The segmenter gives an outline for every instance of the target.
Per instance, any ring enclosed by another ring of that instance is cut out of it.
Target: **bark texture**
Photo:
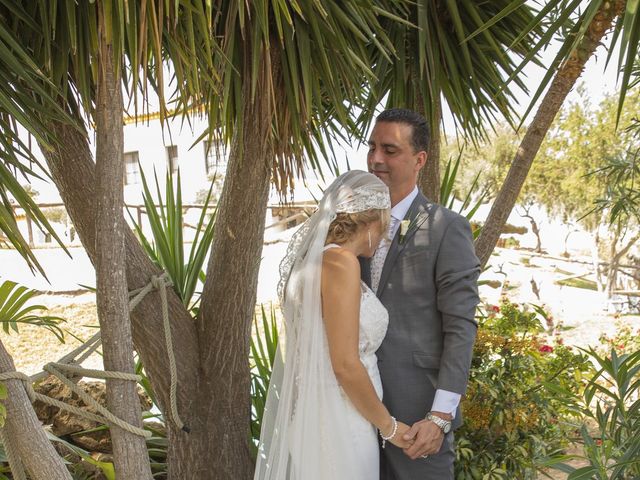
[[[59,145],[50,150],[40,145],[54,180],[82,243],[92,263],[96,265],[95,193],[96,172],[86,133],[70,125],[50,121],[49,130],[60,139]],[[145,366],[161,409],[165,412],[165,418],[170,419],[168,411],[170,382],[168,360],[163,331],[161,303],[157,292],[152,292],[141,302],[131,314],[131,320],[133,343]],[[196,422],[194,405],[198,383],[198,343],[195,326],[192,318],[173,289],[167,289],[168,305],[177,369],[179,373],[177,395],[178,411],[188,427]],[[161,270],[151,262],[130,229],[125,228],[125,237],[127,282],[130,290],[142,287],[148,283],[152,276],[162,274]],[[168,425],[169,437],[168,464],[188,464],[201,454],[205,455],[199,442],[194,436],[175,428],[170,420]],[[125,222],[121,214],[120,221]]]
[[[96,279],[97,283],[96,300],[102,339],[105,370],[131,374],[135,373],[131,329],[129,318],[126,271],[125,226],[122,221],[124,161],[123,154],[123,103],[118,65],[114,65],[113,48],[107,42],[103,5],[99,10],[99,66],[96,129],[97,134],[96,149]],[[110,429],[113,448],[115,472],[118,478],[152,480],[152,475],[144,438],[112,424]],[[106,384],[107,407],[115,416],[136,427],[143,427],[136,382],[128,380],[107,379]]]
[[[435,119],[430,122],[430,129],[429,146],[427,160],[425,165],[421,170],[418,179],[419,188],[426,197],[433,202],[440,203],[440,188],[441,184],[440,171],[440,133],[441,111],[441,103],[438,97],[437,103],[434,107],[435,113]],[[424,115],[424,109],[421,97],[418,103],[418,111]]]
[[[585,64],[594,53],[604,35],[610,28],[615,18],[621,14],[626,2],[622,0],[614,2],[604,2],[590,25],[584,38],[570,59],[565,62],[557,72],[532,121],[519,147],[502,187],[493,204],[488,217],[476,242],[476,252],[484,268],[498,240],[503,227],[516,202],[534,159],[552,123],[568,94],[582,73]]]
[[[248,360],[251,324],[255,309],[258,272],[263,243],[266,208],[270,182],[270,168],[274,151],[271,139],[272,114],[269,96],[257,94],[254,101],[246,101],[243,116],[242,135],[237,135],[231,148],[229,164],[216,220],[216,233],[209,262],[198,324],[200,343],[203,388],[198,403],[201,408],[201,418],[209,419],[208,429],[213,451],[218,452],[215,463],[203,457],[198,471],[191,472],[195,478],[203,478],[236,480],[253,478],[254,465],[247,443],[250,420],[250,374]],[[250,82],[246,81],[244,99],[251,99]],[[277,74],[267,73],[268,65],[262,65],[263,73],[277,79]]]
[[[55,450],[49,440],[31,405],[30,401],[21,382],[15,379],[4,382],[8,391],[8,398],[3,401],[7,411],[6,423],[3,428],[4,432],[11,442],[25,469],[33,480],[71,480],[72,478],[61,458]],[[15,368],[12,358],[0,341],[0,373],[15,372]]]

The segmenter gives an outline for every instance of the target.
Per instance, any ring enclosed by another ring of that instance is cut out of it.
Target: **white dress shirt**
[[[439,412],[448,413],[455,417],[455,413],[461,399],[461,395],[447,390],[437,389],[431,409],[432,412]],[[397,232],[402,220],[404,220],[411,205],[418,194],[417,185],[408,195],[394,206],[391,210],[391,216],[395,219],[393,231],[391,233],[390,237],[393,238]]]

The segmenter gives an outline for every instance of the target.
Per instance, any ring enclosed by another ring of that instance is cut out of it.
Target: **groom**
[[[377,353],[384,394],[383,401],[393,416],[413,427],[405,435],[415,443],[404,451],[388,443],[381,456],[381,480],[453,480],[455,455],[453,430],[461,424],[460,399],[466,388],[477,326],[474,317],[478,299],[477,284],[480,268],[474,249],[469,223],[465,218],[425,198],[417,188],[418,173],[427,161],[429,134],[426,119],[417,113],[407,109],[389,109],[379,115],[369,140],[368,169],[389,187],[392,207],[389,234],[390,242],[382,243],[371,261],[362,260],[363,279],[369,283],[389,312],[389,327],[385,338]]]

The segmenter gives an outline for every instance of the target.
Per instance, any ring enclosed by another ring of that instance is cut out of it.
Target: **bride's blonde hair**
[[[330,224],[327,236],[327,243],[331,243],[342,244],[351,239],[357,233],[360,228],[365,228],[380,219],[380,224],[381,232],[386,232],[390,221],[390,213],[389,209],[371,209],[360,212],[352,213],[338,213],[335,218]]]

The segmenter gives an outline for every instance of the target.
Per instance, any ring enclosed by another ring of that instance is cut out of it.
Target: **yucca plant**
[[[44,306],[40,305],[26,305],[38,292],[19,285],[15,282],[6,280],[0,286],[0,323],[6,334],[12,330],[19,334],[18,324],[26,324],[43,327],[50,331],[62,342],[64,342],[64,334],[59,324],[64,321],[61,317],[46,315],[48,309]]]
[[[169,275],[175,290],[185,306],[193,311],[197,308],[198,299],[194,299],[198,279],[204,280],[203,264],[213,241],[216,208],[209,219],[207,213],[211,198],[213,186],[213,181],[208,192],[198,221],[195,227],[195,236],[187,259],[185,261],[183,232],[184,216],[180,174],[178,170],[175,189],[172,175],[167,172],[165,193],[163,198],[157,176],[154,170],[157,203],[152,193],[142,169],[143,200],[152,234],[151,240],[145,236],[142,225],[138,224],[129,212],[136,233],[145,251],[153,261]]]
[[[268,315],[263,305],[261,305],[261,314],[254,317],[254,328],[251,340],[250,360],[251,372],[251,397],[252,403],[251,436],[252,441],[250,444],[254,458],[257,452],[257,446],[260,436],[262,422],[271,376],[277,353],[278,337],[279,339],[276,312],[272,305]]]
[[[462,149],[453,163],[453,158],[449,158],[441,182],[439,203],[444,206],[450,209],[454,209],[454,203],[459,192],[455,189],[455,185],[462,156]],[[478,193],[480,173],[478,173],[465,195],[459,208],[458,213],[462,214],[470,221],[486,198],[486,194],[480,195],[474,202],[472,197]],[[479,233],[479,229],[474,232],[474,237]]]
[[[581,440],[584,446],[584,455],[558,457],[548,462],[553,468],[569,473],[568,480],[628,480],[640,478],[640,400],[640,350],[630,354],[618,355],[613,348],[609,356],[601,356],[590,347],[586,352],[595,364],[598,370],[585,388],[583,396],[572,405],[583,417],[595,425],[595,432],[584,423],[580,426]],[[588,465],[577,469],[563,462],[574,457],[586,460]]]

